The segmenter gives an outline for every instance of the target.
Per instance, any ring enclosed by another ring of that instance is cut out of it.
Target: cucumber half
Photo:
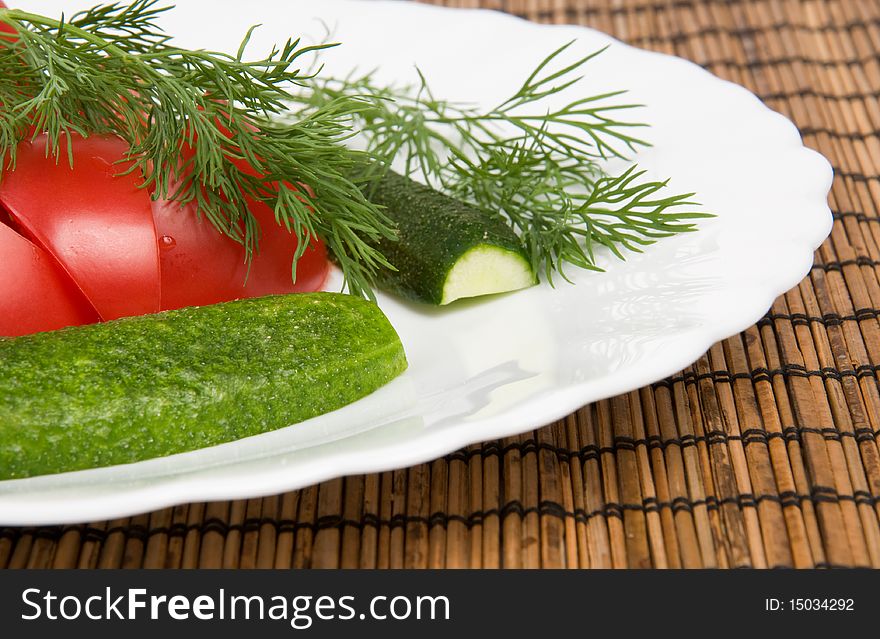
[[[443,287],[440,304],[444,305],[459,299],[517,290],[531,286],[536,283],[535,275],[527,258],[520,252],[490,244],[478,244],[461,255],[448,272]]]
[[[376,304],[349,295],[316,293],[269,296],[178,310],[9,339],[0,339],[0,480],[12,479],[127,463],[198,449],[274,430],[335,410],[371,393],[401,373],[407,365],[403,347],[393,327]]]
[[[381,239],[374,244],[397,270],[384,269],[379,273],[378,282],[381,287],[408,298],[437,305],[445,305],[458,299],[517,290],[536,284],[537,280],[528,256],[517,236],[503,220],[492,217],[460,200],[448,196],[402,175],[390,171],[364,187],[366,196],[373,202],[382,206],[397,228],[398,240]]]

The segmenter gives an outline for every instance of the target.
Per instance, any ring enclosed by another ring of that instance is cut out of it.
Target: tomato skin
[[[11,38],[8,36],[0,36],[4,39],[11,42],[13,41],[17,41],[17,33],[15,29],[9,24],[5,22],[0,21],[0,34],[13,34],[16,36]],[[0,8],[8,8],[6,4],[1,0],[0,1]]]
[[[243,246],[218,232],[208,221],[198,216],[193,204],[181,206],[175,202],[156,200],[153,204],[153,212],[159,241],[162,283],[162,309],[166,310],[195,305],[205,305],[233,299],[283,293],[315,291],[320,289],[327,276],[329,265],[324,244],[318,241],[313,242],[298,262],[294,284],[291,267],[297,243],[294,236],[276,222],[272,210],[265,204],[251,201],[249,207],[260,225],[261,233],[258,250],[248,267]]]
[[[315,238],[297,263],[295,283],[293,279],[292,264],[297,245],[296,237],[276,221],[272,208],[264,203],[247,197],[247,206],[259,225],[260,235],[257,250],[248,266],[243,245],[217,231],[207,220],[198,215],[194,204],[183,205],[161,199],[153,201],[153,213],[159,242],[162,279],[162,309],[167,310],[194,305],[204,305],[234,299],[274,294],[317,291],[322,287],[330,270],[325,244]],[[245,173],[256,175],[254,168],[244,160],[232,159],[233,163]],[[193,149],[187,145],[180,153],[183,161],[192,159]],[[216,124],[225,135],[231,135],[221,121]],[[294,189],[303,188],[313,197],[310,187],[287,185]]]
[[[194,203],[183,205],[165,200],[152,201],[133,175],[120,175],[126,165],[116,163],[123,158],[128,146],[119,138],[94,137],[73,139],[74,170],[70,168],[64,155],[57,161],[45,157],[45,135],[19,145],[16,170],[7,172],[0,183],[0,200],[28,244],[41,252],[42,262],[55,264],[67,284],[90,311],[71,315],[59,301],[63,318],[45,325],[51,327],[109,319],[262,295],[320,290],[330,269],[325,246],[315,239],[299,261],[294,283],[291,268],[296,246],[296,238],[275,220],[273,211],[265,204],[249,199],[249,207],[261,227],[260,247],[248,266],[243,246],[218,232],[209,222],[198,215]],[[18,330],[13,323],[3,327],[5,334],[19,334],[50,329],[27,321]],[[10,302],[1,308],[7,319],[22,315]]]
[[[243,245],[221,234],[197,213],[196,205],[151,199],[134,175],[121,175],[128,166],[120,162],[129,148],[120,138],[95,136],[83,138],[77,135],[72,139],[73,169],[67,163],[63,138],[60,158],[45,157],[46,135],[19,145],[16,169],[7,173],[0,183],[0,200],[23,235],[45,252],[47,261],[55,260],[101,317],[89,316],[88,322],[262,295],[320,290],[329,271],[326,247],[315,238],[298,262],[295,282],[291,268],[297,244],[295,236],[278,223],[270,206],[248,199],[248,206],[260,226],[259,248],[248,265]],[[255,175],[253,168],[241,160],[233,160],[243,171]],[[193,152],[185,146],[181,156],[188,157]],[[297,186],[306,192],[315,196],[307,185]]]
[[[0,316],[0,336],[11,337],[76,325],[94,323],[100,318],[78,289],[48,253],[25,238],[0,221],[0,253],[3,257],[4,265],[0,272],[0,298],[2,305]]]
[[[119,175],[126,167],[115,163],[123,158],[128,146],[120,138],[92,136],[84,139],[77,135],[73,141],[73,169],[64,154],[65,139],[61,141],[62,151],[59,158],[45,157],[46,136],[40,135],[33,143],[24,142],[19,145],[15,170],[6,172],[0,182],[0,201],[27,238],[50,253],[64,269],[104,320],[160,311],[160,273],[158,249],[149,194],[139,187],[135,174]]]

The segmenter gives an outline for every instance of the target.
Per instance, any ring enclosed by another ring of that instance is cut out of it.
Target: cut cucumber
[[[405,353],[395,331],[377,305],[352,296],[329,293],[272,296],[191,308],[9,339],[0,339],[0,480],[126,463],[197,449],[273,430],[337,409],[376,390],[406,369]]]
[[[397,228],[398,241],[382,240],[374,244],[397,270],[382,269],[379,276],[379,285],[408,298],[439,305],[445,305],[457,299],[518,290],[535,284],[537,280],[519,238],[502,220],[493,218],[465,203],[401,175],[390,172],[365,186],[365,193],[371,201],[382,206]]]
[[[527,258],[519,253],[493,244],[478,244],[464,253],[455,263],[448,273],[445,280],[440,304],[445,305],[457,299],[510,291],[529,287],[536,283],[535,277]]]

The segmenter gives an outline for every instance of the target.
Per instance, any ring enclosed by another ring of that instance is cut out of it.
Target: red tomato
[[[0,272],[0,298],[2,305],[0,316],[0,336],[10,337],[98,321],[98,315],[85,299],[79,290],[48,253],[0,221],[0,250],[4,264]]]
[[[320,289],[326,277],[329,265],[323,243],[314,241],[297,263],[295,284],[292,278],[292,261],[297,244],[294,236],[277,223],[270,208],[263,203],[251,202],[250,209],[260,224],[261,234],[258,253],[253,256],[249,271],[242,245],[219,233],[208,221],[198,217],[192,204],[182,207],[176,202],[157,200],[152,205],[159,240],[162,280],[162,308],[171,309],[194,305],[204,305],[232,299],[282,293],[313,291]]]
[[[0,22],[0,33],[4,33],[17,34],[16,30],[10,25],[4,22]],[[8,8],[2,0],[0,0],[0,8]],[[17,38],[9,38],[6,36],[1,36],[6,39],[12,41],[17,40]]]
[[[0,183],[0,201],[27,237],[50,253],[62,266],[104,320],[160,311],[160,273],[158,249],[149,194],[139,187],[135,174],[118,175],[126,167],[115,163],[123,158],[128,147],[122,139],[107,137],[74,138],[72,169],[62,147],[60,158],[46,157],[44,136],[39,136],[34,143],[20,143],[15,170],[5,172]]]
[[[325,246],[318,240],[314,240],[297,263],[296,282],[293,281],[292,264],[297,245],[295,236],[278,223],[271,208],[265,204],[248,198],[248,207],[260,226],[259,247],[250,264],[246,263],[243,245],[220,233],[206,220],[197,215],[194,203],[183,206],[166,200],[153,201],[153,212],[159,240],[162,281],[162,310],[194,305],[205,305],[227,300],[265,295],[320,290],[330,269]],[[244,161],[233,161],[243,171],[255,176],[255,170]],[[185,160],[193,155],[191,148],[185,148],[181,154]],[[228,134],[222,123],[217,123],[221,130]]]
[[[73,139],[73,169],[69,166],[64,150],[59,159],[45,157],[45,135],[32,142],[19,145],[16,170],[7,172],[0,184],[0,201],[34,250],[46,249],[41,253],[46,264],[55,260],[69,277],[62,280],[80,289],[79,300],[94,307],[103,320],[189,306],[209,304],[244,297],[318,290],[323,285],[329,268],[325,246],[316,238],[297,263],[296,282],[292,276],[292,261],[297,246],[295,237],[276,221],[269,206],[249,199],[249,207],[261,228],[259,251],[248,265],[243,246],[218,232],[210,223],[198,217],[194,203],[182,206],[164,200],[152,201],[134,174],[122,175],[127,146],[121,139],[97,136]],[[85,322],[99,320],[95,312],[79,317]],[[245,172],[256,173],[246,163],[236,161]],[[31,332],[26,324],[20,331]]]

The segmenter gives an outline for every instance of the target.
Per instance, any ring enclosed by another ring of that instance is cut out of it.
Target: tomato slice
[[[325,281],[329,266],[323,242],[313,242],[298,262],[295,284],[292,277],[292,261],[297,246],[295,236],[277,223],[271,209],[261,202],[250,202],[250,208],[260,225],[262,235],[259,244],[259,252],[253,256],[249,269],[242,245],[217,231],[209,222],[197,215],[193,204],[184,205],[166,200],[155,200],[152,206],[159,240],[162,283],[162,310],[194,305],[205,305],[233,299],[273,294],[319,290]]]
[[[126,165],[117,164],[129,147],[119,138],[94,136],[83,138],[76,136],[73,141],[73,169],[69,166],[63,146],[59,159],[45,156],[45,136],[38,136],[35,142],[19,144],[15,170],[6,172],[0,182],[0,200],[26,237],[50,253],[60,264],[104,320],[156,312],[160,309],[160,270],[157,240],[149,194],[139,187],[135,174],[119,175]]]
[[[70,326],[96,322],[100,318],[79,290],[49,254],[0,221],[0,253],[3,257],[4,265],[0,272],[0,298],[2,305],[0,316],[0,336],[11,337]]]
[[[162,309],[167,310],[194,305],[204,305],[234,299],[284,293],[316,291],[322,287],[329,271],[326,247],[320,240],[314,239],[297,263],[296,282],[293,281],[292,264],[297,245],[295,236],[278,223],[271,208],[264,203],[248,198],[249,209],[259,224],[261,233],[258,250],[248,266],[243,245],[219,232],[210,222],[198,215],[194,204],[180,205],[175,202],[160,199],[153,201],[153,213],[159,241],[162,278]],[[255,175],[254,169],[244,160],[232,160],[243,171]],[[182,161],[190,160],[194,151],[186,146],[181,153]],[[229,135],[222,123],[217,123],[220,130]]]
[[[17,41],[17,31],[9,24],[5,22],[0,21],[0,33],[7,34],[15,34],[16,36],[15,38],[11,38],[8,36],[0,36],[8,41]],[[6,4],[1,0],[0,1],[0,8],[8,8]]]

